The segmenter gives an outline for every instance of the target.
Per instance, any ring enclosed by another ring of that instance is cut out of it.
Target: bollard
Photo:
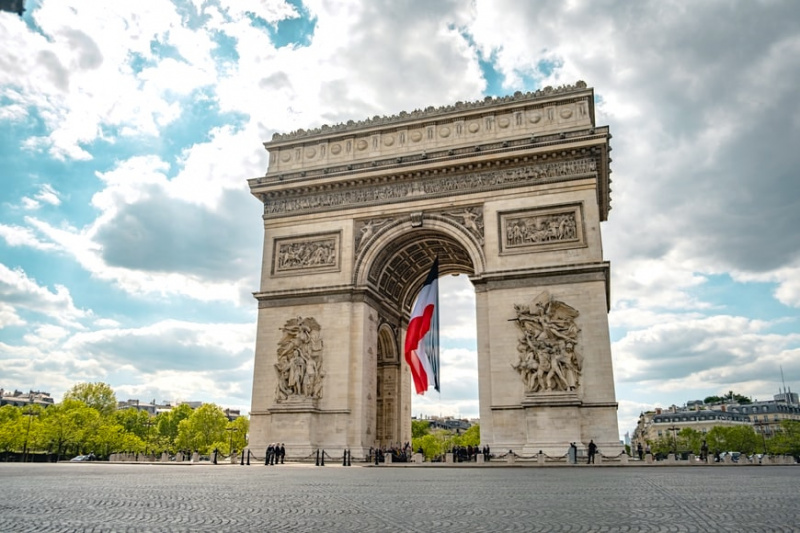
[[[342,466],[347,466],[347,451],[346,448],[343,452]]]
[[[320,467],[321,466],[325,467],[325,457],[324,459],[325,452],[323,448],[321,455]]]
[[[375,466],[377,466],[379,465],[379,461],[378,450],[375,450],[375,463],[374,461]]]
[[[213,452],[213,464],[216,465],[217,465],[217,452],[216,448]]]
[[[250,457],[251,453],[248,447],[247,452],[247,463],[246,461],[247,466],[250,466]]]
[[[351,466],[351,452],[348,448],[347,453],[347,465],[348,467]]]
[[[269,465],[268,459],[269,461],[268,451],[265,451],[265,460],[264,465],[267,466]]]
[[[315,466],[320,466],[320,451],[321,450],[317,449],[316,454],[316,459]]]
[[[243,449],[240,459],[240,466],[244,466],[245,451]],[[248,451],[249,453],[249,450]]]

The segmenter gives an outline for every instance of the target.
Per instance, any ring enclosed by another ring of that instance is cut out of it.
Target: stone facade
[[[467,273],[476,290],[481,439],[492,448],[528,452],[563,453],[570,442],[595,442],[606,452],[619,447],[608,325],[609,265],[603,260],[600,227],[610,209],[608,128],[594,125],[593,91],[581,82],[576,85],[472,103],[466,103],[272,137],[268,174],[249,180],[251,192],[264,203],[264,250],[260,291],[255,294],[259,307],[250,436],[254,450],[276,441],[286,443],[287,453],[301,456],[321,447],[329,451],[348,447],[356,458],[371,448],[410,441],[410,376],[402,357],[402,343],[412,305],[435,256],[439,257],[440,275]],[[321,388],[305,389],[314,380]]]

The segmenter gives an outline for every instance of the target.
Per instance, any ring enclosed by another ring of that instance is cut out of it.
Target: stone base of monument
[[[416,464],[422,464],[424,459],[424,458],[423,454],[419,453],[414,453],[413,456],[413,462]]]

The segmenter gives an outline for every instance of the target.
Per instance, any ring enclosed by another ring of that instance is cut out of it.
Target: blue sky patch
[[[252,13],[247,13],[253,26],[259,28],[264,29],[269,35],[271,40],[277,49],[287,46],[302,47],[309,46],[315,30],[317,21],[316,17],[312,17],[310,12],[303,4],[301,0],[287,0],[287,3],[294,7],[299,16],[282,20],[272,24]]]

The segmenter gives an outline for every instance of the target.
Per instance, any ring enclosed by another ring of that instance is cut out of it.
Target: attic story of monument
[[[466,273],[475,289],[481,444],[518,453],[563,454],[571,442],[595,442],[607,454],[620,449],[607,315],[609,304],[609,263],[603,260],[600,225],[610,211],[610,132],[595,124],[594,91],[580,81],[573,85],[423,110],[278,135],[264,145],[270,154],[267,175],[248,180],[252,194],[263,203],[264,242],[258,305],[250,441],[254,450],[283,441],[290,456],[302,457],[320,448],[332,451],[350,448],[353,457],[365,457],[370,448],[410,441],[411,380],[401,351],[412,305],[436,256],[440,275]]]

